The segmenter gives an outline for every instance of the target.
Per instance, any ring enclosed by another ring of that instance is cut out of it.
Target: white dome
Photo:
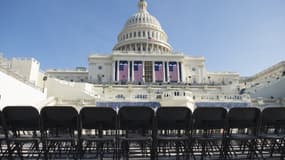
[[[161,26],[159,22],[155,17],[151,15],[147,12],[139,12],[135,14],[129,18],[125,26],[126,27],[130,26],[128,25],[141,24],[149,24],[157,26],[161,28]]]
[[[152,52],[156,52],[171,53],[172,49],[170,45],[169,45],[167,41],[168,39],[167,35],[162,28],[158,20],[147,11],[147,2],[144,0],[140,0],[138,4],[138,8],[139,8],[138,12],[131,16],[127,21],[122,31],[118,36],[118,42],[115,46],[113,50],[126,51]]]

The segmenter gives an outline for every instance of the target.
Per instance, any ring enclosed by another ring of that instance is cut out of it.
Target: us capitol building
[[[175,83],[185,82],[190,83],[217,83],[221,84],[238,83],[239,77],[239,73],[230,73],[226,72],[218,73],[207,72],[205,68],[205,59],[202,57],[197,57],[187,56],[182,53],[178,53],[174,52],[171,46],[168,42],[168,37],[157,19],[147,11],[147,2],[143,0],[138,1],[138,12],[131,16],[127,21],[123,29],[119,34],[117,38],[118,43],[114,46],[112,55],[103,56],[94,54],[89,56],[88,61],[89,64],[88,71],[80,70],[70,71],[50,70],[46,73],[52,77],[56,77],[60,79],[72,81],[87,81],[93,83],[108,83],[112,82],[125,83],[168,83],[166,82]]]
[[[236,106],[271,105],[285,105],[285,62],[283,61],[250,77],[240,77],[239,73],[227,72],[209,72],[205,67],[205,61],[204,57],[197,57],[189,56],[179,52],[174,52],[172,47],[168,42],[168,37],[158,20],[148,12],[146,0],[139,0],[138,5],[138,11],[128,19],[123,28],[117,37],[117,41],[110,55],[95,54],[88,56],[88,69],[84,67],[78,67],[73,70],[50,69],[45,72],[39,70],[40,66],[39,62],[33,58],[14,58],[10,60],[0,56],[0,71],[8,78],[1,84],[9,84],[4,87],[3,93],[0,92],[1,97],[0,102],[1,107],[8,104],[14,104],[15,102],[9,99],[9,95],[16,97],[11,87],[15,86],[10,78],[12,77],[17,81],[23,82],[28,88],[19,84],[16,91],[23,100],[18,102],[22,104],[36,105],[40,107],[46,105],[69,105],[82,106],[86,105],[97,106],[117,106],[138,103],[151,103],[155,105],[158,103],[162,106],[180,105],[192,107],[203,106],[216,106],[232,107]],[[22,87],[24,95],[20,93]]]

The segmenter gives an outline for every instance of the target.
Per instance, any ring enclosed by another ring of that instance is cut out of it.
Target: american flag
[[[126,61],[120,61],[119,66],[119,80],[122,81],[127,81],[128,79],[128,62]]]
[[[159,82],[163,81],[163,63],[161,62],[155,62],[155,80]]]
[[[149,35],[147,41],[151,42],[155,40],[150,36]]]
[[[175,62],[169,62],[169,77],[170,81],[175,82],[179,81],[178,80],[178,75],[177,70],[178,72],[177,63]]]
[[[138,82],[143,80],[143,66],[141,61],[135,61],[134,64],[134,81],[137,81]]]

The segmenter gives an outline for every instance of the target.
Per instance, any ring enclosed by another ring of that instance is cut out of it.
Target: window
[[[146,35],[144,30],[143,33],[143,37],[147,36]]]
[[[132,37],[132,31],[129,36],[131,39]]]
[[[196,68],[193,67],[192,70],[194,73],[196,70]]]
[[[101,70],[102,70],[102,66],[99,66],[98,69]]]
[[[139,30],[138,35],[138,37],[141,37],[141,32]]]
[[[119,94],[114,97],[117,99],[125,99],[125,96],[121,94]]]
[[[134,39],[136,36],[136,32],[134,32]]]

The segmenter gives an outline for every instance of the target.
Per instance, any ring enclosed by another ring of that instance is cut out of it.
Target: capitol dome
[[[147,2],[144,0],[140,0],[138,3],[138,12],[131,16],[127,21],[123,29],[118,36],[118,41],[113,50],[116,51],[125,51],[146,52],[150,52],[171,53],[172,49],[168,41],[168,37],[162,28],[158,20],[147,11]]]

